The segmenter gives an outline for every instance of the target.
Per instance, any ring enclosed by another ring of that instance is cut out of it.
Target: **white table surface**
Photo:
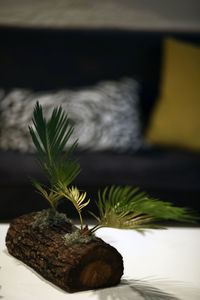
[[[5,238],[8,227],[8,224],[0,224],[0,297],[4,300],[62,300],[79,299],[83,300],[87,299],[110,300],[140,300],[144,299],[161,300],[200,300],[200,228],[195,228],[171,227],[166,230],[150,230],[143,235],[131,230],[121,230],[104,228],[98,231],[97,235],[116,248],[122,255],[124,259],[124,273],[121,284],[116,287],[91,291],[69,294],[45,280],[33,270],[24,264],[8,254],[5,244]]]

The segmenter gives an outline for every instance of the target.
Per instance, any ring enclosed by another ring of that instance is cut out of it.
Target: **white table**
[[[144,299],[161,300],[200,300],[200,228],[193,228],[171,227],[166,230],[150,230],[143,235],[131,230],[120,230],[104,228],[98,231],[97,235],[118,249],[124,259],[124,275],[122,278],[122,283],[116,287],[72,294],[67,293],[45,280],[33,270],[24,264],[8,254],[5,244],[5,238],[8,227],[8,224],[0,224],[0,286],[1,284],[0,295],[5,300],[62,300],[79,299],[83,300],[87,299],[110,300],[140,300]]]

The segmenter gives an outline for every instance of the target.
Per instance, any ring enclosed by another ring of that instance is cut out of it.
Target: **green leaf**
[[[78,213],[80,218],[81,224],[81,229],[83,229],[83,222],[81,212],[82,209],[89,204],[90,200],[90,198],[86,203],[85,200],[86,196],[86,192],[81,194],[77,187],[72,186],[71,188],[67,188],[66,185],[62,184],[62,182],[58,182],[55,192],[56,193],[66,198],[70,201],[72,202]]]
[[[77,176],[80,172],[80,166],[77,160],[73,159],[73,156],[78,144],[78,141],[75,141],[67,150],[65,147],[71,136],[73,132],[73,127],[69,125],[69,120],[67,116],[61,107],[54,108],[51,116],[49,120],[47,120],[44,118],[42,106],[37,102],[34,109],[32,123],[33,121],[33,126],[29,126],[29,131],[32,138],[34,144],[40,156],[40,159],[38,159],[38,163],[45,173],[46,174],[50,184],[49,188],[49,192],[43,189],[42,185],[35,184],[35,186],[44,197],[50,202],[52,206],[58,206],[58,201],[62,200],[58,196],[58,195],[52,192],[57,183],[60,182],[66,186],[72,183],[72,182]]]
[[[184,222],[196,222],[199,218],[191,213],[189,209],[180,207],[176,207],[172,204],[168,202],[164,202],[150,197],[144,192],[140,192],[139,188],[134,188],[130,186],[121,187],[119,186],[111,186],[111,188],[107,187],[101,192],[100,190],[98,193],[98,199],[97,206],[99,210],[99,217],[92,213],[92,215],[98,220],[98,224],[93,231],[101,227],[111,227],[125,229],[133,229],[140,230],[148,228],[161,228],[152,223],[159,220],[174,220]]]

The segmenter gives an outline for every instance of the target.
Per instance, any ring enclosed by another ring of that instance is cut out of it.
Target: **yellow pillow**
[[[160,95],[156,105],[151,117],[149,127],[146,134],[147,140],[152,144],[182,148],[196,151],[200,151],[200,47],[168,38],[164,42],[164,56]]]

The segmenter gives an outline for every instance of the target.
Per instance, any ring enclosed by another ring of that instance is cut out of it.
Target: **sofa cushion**
[[[200,48],[188,43],[177,41],[169,38],[165,40],[164,47],[164,56],[160,97],[158,100],[150,120],[150,124],[147,133],[147,139],[153,144],[165,146],[169,146],[182,148],[195,151],[200,151],[200,120],[199,116],[200,108],[200,87],[199,83],[200,73]]]
[[[53,107],[61,105],[68,115],[72,124],[76,126],[70,143],[77,139],[79,139],[79,149],[102,150],[106,150],[110,149],[122,152],[136,150],[142,146],[141,125],[139,110],[139,105],[138,84],[134,79],[124,78],[119,81],[104,81],[100,82],[94,86],[82,88],[81,90],[60,90],[52,92],[33,92],[32,90],[20,89],[14,89],[6,94],[0,103],[0,126],[1,132],[0,147],[5,150],[18,150],[24,152],[33,152],[34,150],[28,130],[28,126],[31,122],[34,106],[37,100],[43,105],[45,116],[50,117]]]

